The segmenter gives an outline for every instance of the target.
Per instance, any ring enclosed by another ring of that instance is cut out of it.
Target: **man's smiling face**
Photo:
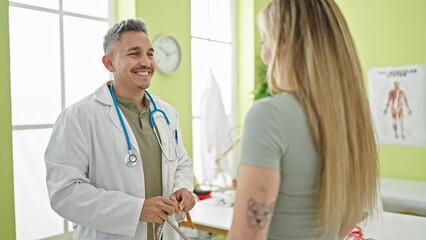
[[[131,92],[146,89],[150,86],[150,82],[156,68],[156,63],[154,57],[154,50],[150,40],[144,32],[139,32],[131,31],[122,33],[119,41],[112,44],[111,48],[112,60],[112,64],[114,68],[113,74],[117,85],[123,87]]]

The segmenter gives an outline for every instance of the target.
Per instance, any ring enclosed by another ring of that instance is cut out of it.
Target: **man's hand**
[[[191,192],[187,189],[185,188],[181,188],[175,192],[170,196],[170,200],[175,202],[179,202],[180,204],[180,210],[187,212],[193,208],[195,204],[195,199]]]
[[[167,220],[168,216],[170,216],[174,214],[172,213],[180,214],[180,212],[178,208],[173,201],[165,198],[161,196],[156,196],[158,197],[153,197],[145,200],[143,206],[142,211],[140,217],[140,221],[147,222],[155,222],[160,224]]]

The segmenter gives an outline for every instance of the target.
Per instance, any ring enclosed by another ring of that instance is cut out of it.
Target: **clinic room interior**
[[[129,18],[139,18],[147,22],[151,43],[162,48],[160,39],[165,38],[179,54],[175,61],[157,60],[157,70],[152,78],[149,91],[174,107],[178,113],[182,140],[188,155],[193,161],[195,207],[189,212],[197,229],[189,229],[187,219],[179,226],[189,239],[226,239],[231,223],[240,152],[240,142],[245,116],[254,102],[269,95],[266,80],[267,69],[260,56],[262,46],[256,15],[271,0],[93,0],[89,1],[53,0],[5,0],[0,2],[0,80],[2,84],[0,91],[0,152],[1,200],[0,239],[12,240],[53,239],[72,239],[73,224],[63,219],[51,209],[46,188],[44,155],[55,121],[61,111],[80,99],[92,93],[112,76],[102,64],[102,36],[115,22]],[[373,90],[380,94],[387,93],[382,98],[381,114],[374,123],[383,123],[388,131],[388,141],[377,139],[377,153],[379,165],[379,204],[381,216],[358,224],[362,228],[365,239],[389,240],[394,239],[426,239],[426,112],[425,108],[426,84],[426,0],[401,1],[391,0],[335,0],[346,20],[357,51],[371,108],[376,110],[371,101],[379,101]],[[382,87],[374,82],[374,71],[411,68],[421,73],[422,89],[415,92],[409,82],[401,80],[400,88],[408,91],[407,96],[412,112],[406,113],[405,132],[393,133],[391,114],[383,115],[392,85]],[[423,103],[413,104],[416,92],[423,92]],[[420,120],[410,125],[409,119],[417,116]]]

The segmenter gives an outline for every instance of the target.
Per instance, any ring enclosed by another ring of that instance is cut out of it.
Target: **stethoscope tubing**
[[[155,128],[155,125],[153,119],[153,114],[158,111],[159,112],[163,115],[168,125],[170,125],[170,124],[169,120],[167,116],[163,110],[158,109],[152,97],[148,92],[148,91],[145,90],[145,92],[153,105],[154,109],[151,113],[150,116],[150,123],[152,128]]]
[[[175,158],[169,158],[165,152],[159,139],[159,137],[155,127],[153,116],[154,112],[160,112],[164,119],[165,119],[170,132],[172,132],[170,126],[170,122],[166,114],[162,109],[158,109],[151,95],[145,89],[145,92],[153,105],[154,109],[150,114],[150,123],[156,136],[158,142],[164,156],[169,162],[175,161],[181,158],[183,156],[178,156],[177,150],[178,140],[177,130],[174,130],[175,150]],[[128,133],[125,126],[124,121],[121,115],[113,90],[113,84],[111,84],[110,89],[113,100],[117,114],[118,115],[125,135],[129,153],[126,155],[125,160],[126,164],[130,166],[135,166],[137,161],[137,157],[133,154],[132,155],[131,146]]]
[[[119,111],[120,111],[116,100],[115,95],[113,91],[113,85],[115,84],[111,84],[110,87],[110,89],[113,100],[117,113],[118,116],[122,126],[125,136],[128,147],[128,150],[130,154],[131,152],[131,146],[129,138],[129,136],[125,127],[125,125],[122,117]]]

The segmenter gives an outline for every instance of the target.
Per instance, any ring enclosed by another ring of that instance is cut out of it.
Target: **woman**
[[[375,140],[360,66],[350,33],[343,17],[334,1],[330,0],[274,0],[258,14],[259,25],[263,45],[261,57],[268,69],[268,86],[275,96],[255,102],[246,117],[242,138],[240,168],[232,226],[227,239],[343,239],[363,217],[372,214],[376,204],[377,172],[378,172]]]

